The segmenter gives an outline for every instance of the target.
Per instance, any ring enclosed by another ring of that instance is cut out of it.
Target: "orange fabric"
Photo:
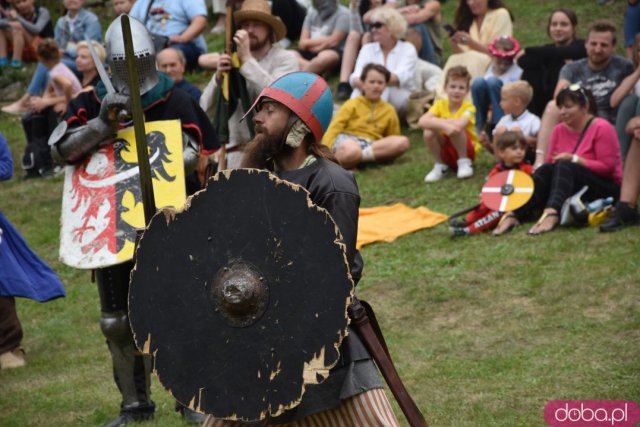
[[[367,208],[360,208],[359,215],[358,236],[356,245],[358,249],[367,244],[379,241],[391,242],[400,236],[425,228],[433,227],[447,220],[448,216],[444,214],[438,213],[430,210],[425,207],[412,208],[400,203],[389,206],[382,206]]]

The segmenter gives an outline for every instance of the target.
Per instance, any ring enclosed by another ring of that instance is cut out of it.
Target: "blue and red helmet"
[[[331,121],[333,112],[333,99],[332,94],[325,80],[319,75],[308,72],[293,72],[284,75],[274,81],[261,92],[249,111],[253,110],[265,97],[272,99],[286,106],[310,128],[317,142],[321,140]]]

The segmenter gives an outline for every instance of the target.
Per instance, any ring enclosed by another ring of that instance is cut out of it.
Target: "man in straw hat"
[[[266,0],[244,0],[241,9],[234,13],[234,18],[238,29],[234,36],[234,41],[237,47],[237,52],[240,63],[239,72],[245,79],[250,99],[255,99],[264,88],[277,78],[287,73],[300,70],[295,54],[280,47],[276,42],[285,37],[286,29],[282,21],[271,13],[271,8]],[[252,139],[247,123],[239,121],[245,113],[239,104],[229,119],[229,142],[227,146],[227,166],[231,168],[238,167],[241,159],[244,145]],[[225,52],[219,55],[217,71],[205,89],[200,100],[200,105],[210,116],[214,118],[215,100],[214,94],[222,79],[223,74],[231,69],[231,56]]]

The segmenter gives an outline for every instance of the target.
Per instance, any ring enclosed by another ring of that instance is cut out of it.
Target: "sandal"
[[[492,235],[496,237],[511,231],[516,227],[520,225],[519,221],[513,212],[508,212],[503,215],[495,229],[493,230]],[[505,226],[504,223],[508,223]]]
[[[551,231],[555,229],[558,225],[560,221],[559,218],[559,214],[556,212],[545,212],[536,223],[528,232],[529,235],[538,235],[546,233]],[[545,230],[539,230],[539,228],[546,220],[551,218],[555,218],[555,220],[552,224],[550,228]]]

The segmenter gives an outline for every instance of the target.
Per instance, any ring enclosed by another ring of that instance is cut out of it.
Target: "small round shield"
[[[530,175],[518,170],[508,170],[500,172],[488,179],[481,191],[480,200],[488,207],[493,210],[504,212],[512,211],[524,205],[533,196],[534,182]]]
[[[142,351],[155,356],[154,368],[163,386],[179,401],[193,409],[220,418],[239,420],[258,420],[278,415],[301,402],[305,384],[320,383],[339,359],[338,348],[345,336],[348,323],[346,310],[354,291],[339,231],[328,213],[311,202],[307,191],[261,170],[234,170],[218,174],[210,180],[207,188],[192,197],[183,211],[172,216],[156,214],[141,238],[131,279],[129,299],[130,320],[136,343]]]

